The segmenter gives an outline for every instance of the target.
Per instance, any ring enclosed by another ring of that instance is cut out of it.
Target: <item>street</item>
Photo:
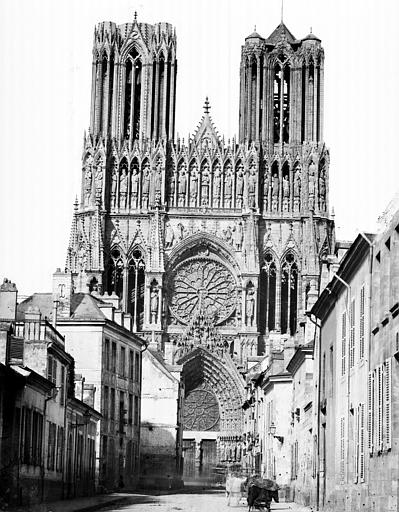
[[[245,499],[241,499],[239,504],[232,502],[231,507],[227,506],[227,500],[223,491],[208,490],[204,491],[192,491],[173,494],[166,494],[162,495],[152,494],[133,494],[126,498],[126,501],[116,506],[107,508],[107,510],[114,510],[130,512],[170,512],[174,511],[195,512],[218,512],[247,511],[248,509]],[[309,508],[299,506],[293,503],[276,503],[272,502],[271,511],[282,511],[303,512],[310,511]]]

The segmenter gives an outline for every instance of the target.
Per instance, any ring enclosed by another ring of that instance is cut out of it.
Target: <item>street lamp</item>
[[[270,425],[269,430],[269,434],[275,438],[281,443],[285,442],[284,441],[284,437],[282,436],[276,435],[276,426],[273,421]]]

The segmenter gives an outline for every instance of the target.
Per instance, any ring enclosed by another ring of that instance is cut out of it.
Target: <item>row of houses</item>
[[[73,291],[72,274],[57,270],[53,277],[53,293],[35,293],[18,303],[16,285],[5,279],[0,288],[0,500],[11,505],[23,505],[87,495],[117,489],[135,489],[139,484],[175,487],[181,485],[182,444],[181,417],[183,386],[180,381],[180,367],[170,367],[160,360],[155,349],[131,331],[130,320],[118,308],[118,297],[99,298],[95,293]],[[159,442],[160,429],[169,433]],[[159,394],[159,387],[166,391]]]
[[[319,510],[334,511],[366,510],[375,512],[399,511],[399,318],[399,212],[397,212],[379,235],[360,233],[349,247],[341,247],[343,254],[328,263],[329,282],[310,305],[307,314],[312,323],[307,335],[308,344],[295,348],[294,353],[271,347],[264,359],[250,370],[247,377],[248,396],[245,404],[245,463],[248,469],[278,481],[286,498]]]

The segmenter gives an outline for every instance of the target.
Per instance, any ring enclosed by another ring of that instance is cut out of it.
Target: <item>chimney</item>
[[[9,359],[9,353],[11,333],[11,324],[4,322],[0,322],[0,363],[4,364],[4,365],[8,363]]]
[[[56,318],[53,318],[53,324],[56,326],[57,319],[66,319],[70,318],[71,312],[71,299],[73,292],[73,282],[72,273],[68,271],[62,271],[58,267],[56,271],[53,275],[53,299],[54,309],[57,308],[56,313],[53,309],[53,317],[55,313]]]
[[[15,322],[16,318],[17,296],[17,289],[15,284],[10,281],[5,277],[1,286],[0,284],[0,321]]]
[[[41,340],[41,313],[38,307],[34,306],[34,307],[30,306],[25,313],[24,330],[24,339],[29,340]]]

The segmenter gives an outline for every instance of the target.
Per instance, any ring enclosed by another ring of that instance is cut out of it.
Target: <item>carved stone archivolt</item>
[[[167,284],[167,300],[171,314],[180,322],[187,325],[193,317],[199,314],[213,319],[215,324],[219,324],[228,318],[235,309],[237,301],[237,292],[235,279],[230,270],[219,261],[209,256],[194,256],[179,263],[170,275]]]

